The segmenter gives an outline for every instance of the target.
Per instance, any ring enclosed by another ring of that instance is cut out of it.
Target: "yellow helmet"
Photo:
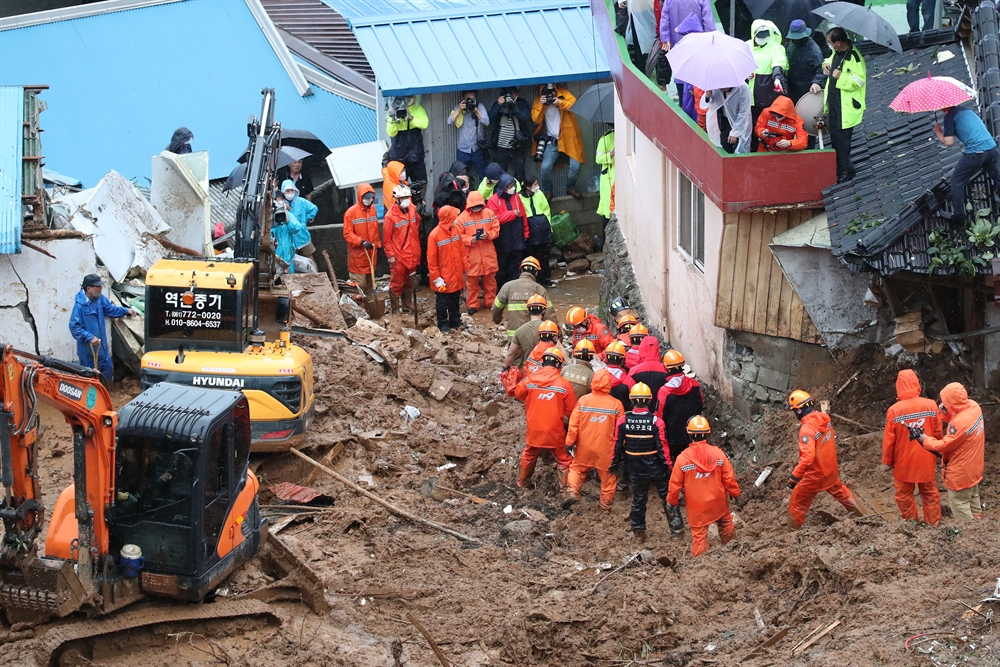
[[[580,359],[588,360],[593,357],[595,351],[595,347],[591,341],[586,339],[581,339],[574,347],[574,351],[573,356]]]
[[[652,394],[649,386],[642,382],[638,382],[630,389],[629,396],[630,400],[652,400]]]
[[[696,415],[688,420],[686,428],[688,434],[693,435],[708,435],[711,431],[710,423],[706,418],[700,415]]]
[[[587,311],[583,307],[577,306],[573,306],[568,310],[565,321],[574,327],[585,322],[588,315]]]
[[[620,333],[624,333],[628,331],[633,327],[639,323],[633,316],[629,315],[625,315],[617,324],[617,331]]]
[[[813,406],[813,399],[810,394],[802,390],[793,390],[789,395],[785,407],[786,410],[797,410],[803,408]]]
[[[565,359],[564,355],[561,349],[556,346],[554,346],[544,351],[542,356],[543,362],[547,359],[553,359],[557,361],[561,364],[564,363]]]
[[[547,299],[541,295],[535,294],[528,298],[526,305],[527,309],[530,311],[534,309],[539,309],[544,310],[547,306]]]
[[[549,320],[543,320],[539,326],[538,331],[539,336],[548,335],[557,336],[559,332],[558,326],[553,322]]]
[[[685,360],[682,354],[678,350],[671,349],[664,354],[662,360],[663,365],[668,369],[679,368],[685,364]]]
[[[536,258],[529,256],[522,260],[519,267],[522,271],[530,269],[536,272],[540,271],[541,267],[539,262]]]
[[[605,354],[607,357],[616,356],[624,359],[627,352],[626,346],[620,340],[613,340],[605,349]]]
[[[635,343],[635,339],[640,339],[644,337],[649,334],[648,330],[643,324],[639,323],[633,326],[629,332],[629,339]]]

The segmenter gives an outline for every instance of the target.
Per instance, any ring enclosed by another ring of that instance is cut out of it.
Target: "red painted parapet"
[[[614,32],[611,20],[613,9],[607,0],[590,0],[596,26],[625,115],[643,135],[649,139],[723,212],[734,212],[754,208],[821,202],[822,190],[836,182],[835,156],[833,150],[731,155],[714,146],[703,132],[672,99],[628,62],[623,39]]]

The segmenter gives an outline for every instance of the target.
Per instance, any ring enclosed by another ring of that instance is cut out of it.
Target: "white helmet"
[[[401,198],[411,198],[411,192],[410,188],[404,185],[398,185],[393,189],[393,195],[394,199],[398,202]]]

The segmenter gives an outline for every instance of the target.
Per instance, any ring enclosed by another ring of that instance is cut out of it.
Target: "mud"
[[[862,499],[870,515],[854,519],[828,495],[818,497],[801,532],[786,529],[787,478],[796,457],[794,417],[771,409],[749,423],[708,391],[715,441],[731,454],[744,495],[732,505],[737,519],[737,539],[722,547],[715,536],[708,554],[692,560],[688,534],[672,540],[658,501],[649,504],[649,538],[641,545],[626,532],[629,498],[617,497],[610,513],[599,511],[597,479],[585,482],[582,502],[564,509],[552,461],[540,460],[533,489],[521,491],[514,485],[525,425],[521,404],[503,397],[498,381],[504,332],[479,313],[468,330],[444,336],[406,328],[406,317],[382,329],[364,323],[348,331],[354,339],[374,346],[389,359],[390,373],[343,340],[302,339],[314,360],[319,416],[305,448],[317,460],[341,443],[344,449],[328,465],[395,505],[481,540],[473,546],[396,516],[320,473],[307,484],[337,500],[284,529],[279,536],[324,581],[331,612],[317,615],[301,602],[278,600],[270,605],[283,622],[280,627],[223,623],[148,633],[133,643],[117,638],[98,645],[91,663],[113,667],[140,664],[287,666],[352,665],[430,667],[440,664],[424,638],[406,618],[409,613],[424,626],[453,665],[749,665],[996,665],[1000,646],[987,619],[998,605],[983,604],[978,615],[965,608],[992,593],[998,575],[996,492],[1000,407],[995,392],[976,395],[987,415],[987,470],[981,489],[987,508],[982,521],[957,526],[947,515],[940,529],[895,520],[891,475],[879,472],[881,437],[836,418],[842,478]],[[832,400],[831,412],[878,428],[894,395],[895,366],[865,351],[836,384],[812,389],[819,400]],[[288,454],[254,460],[263,488],[280,481],[304,483],[311,467]],[[42,438],[46,489],[66,481],[68,442],[54,426]],[[934,396],[947,381],[967,381],[960,363],[940,354],[917,369]],[[276,575],[255,562],[226,581],[225,594],[238,597],[274,583]],[[8,664],[33,665],[32,639],[4,646]],[[798,655],[792,649],[815,630],[841,623]],[[780,462],[764,487],[752,488],[761,467]],[[429,394],[441,382],[451,386],[440,401]],[[421,411],[412,423],[399,413],[408,405]],[[758,648],[782,629],[788,634],[764,650]],[[857,369],[864,369],[836,398],[833,394]],[[442,487],[486,499],[482,505]],[[276,505],[273,495],[262,492],[261,504]]]

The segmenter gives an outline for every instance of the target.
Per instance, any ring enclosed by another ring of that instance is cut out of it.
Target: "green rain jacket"
[[[859,51],[852,45],[849,53],[842,64],[841,73],[838,79],[828,76],[824,90],[824,111],[829,113],[827,101],[831,84],[836,86],[840,92],[842,123],[842,129],[852,128],[861,122],[866,108],[865,94],[866,88],[866,63]],[[828,66],[832,64],[833,54],[823,62]]]

